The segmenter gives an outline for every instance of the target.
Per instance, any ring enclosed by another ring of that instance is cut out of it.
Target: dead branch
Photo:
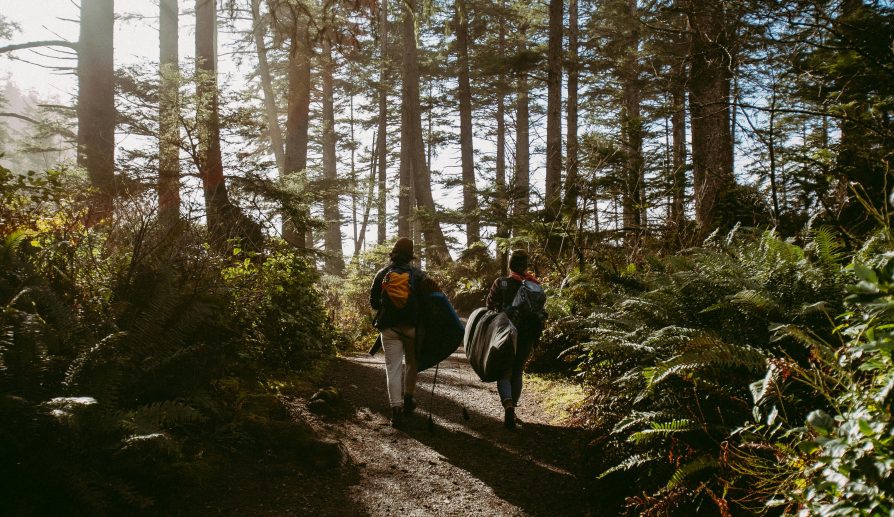
[[[41,41],[36,41],[0,47],[0,54],[7,53],[18,50],[41,47],[57,46],[70,48],[76,50],[78,47],[78,43],[62,40],[43,40]]]

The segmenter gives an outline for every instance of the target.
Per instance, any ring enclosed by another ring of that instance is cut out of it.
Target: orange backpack
[[[416,294],[416,281],[413,269],[408,267],[394,266],[386,272],[382,281],[381,294],[381,309],[377,318],[375,326],[380,329],[393,327],[399,325],[416,325],[418,317],[418,302]]]

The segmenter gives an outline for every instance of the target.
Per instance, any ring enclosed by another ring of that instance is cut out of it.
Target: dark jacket
[[[393,263],[381,269],[375,276],[370,291],[370,306],[375,310],[379,312],[376,317],[376,327],[380,328],[378,321],[380,319],[382,307],[382,283],[387,272],[396,268],[412,272],[413,284],[411,288],[418,299],[423,293],[425,286],[431,283],[424,271],[407,263]],[[415,325],[416,321],[408,321],[398,321],[397,324],[406,325]]]
[[[538,284],[540,283],[536,278],[529,274],[523,276],[513,272],[510,276],[497,278],[492,285],[486,299],[486,305],[488,309],[496,311],[503,311],[512,304],[518,290],[521,287],[523,279],[530,280]]]
[[[500,312],[504,311],[511,306],[520,287],[523,279],[532,281],[538,284],[541,283],[531,274],[520,275],[512,272],[509,276],[497,278],[492,285],[486,299],[486,305],[488,309]],[[526,341],[532,341],[537,339],[542,329],[540,322],[531,322],[529,326],[523,323],[519,326],[519,339]]]

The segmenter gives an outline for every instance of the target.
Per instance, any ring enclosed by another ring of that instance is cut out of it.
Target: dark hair
[[[528,255],[526,251],[522,250],[514,250],[509,260],[509,269],[514,272],[521,274],[525,273],[528,267]]]
[[[408,263],[415,258],[413,241],[405,236],[397,240],[394,245],[391,252],[388,254],[391,261],[398,264],[403,264]]]

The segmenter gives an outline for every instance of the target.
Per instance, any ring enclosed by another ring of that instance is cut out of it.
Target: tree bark
[[[454,27],[456,35],[457,75],[457,97],[460,121],[460,133],[461,163],[463,186],[463,212],[466,218],[466,244],[467,249],[480,240],[479,220],[474,160],[471,88],[469,66],[468,45],[468,14],[465,0],[455,0],[455,12]]]
[[[686,119],[685,64],[681,63],[679,67],[679,71],[672,80],[671,89],[671,96],[673,107],[671,118],[672,134],[671,209],[671,222],[675,229],[680,230],[685,220],[685,196],[687,145],[686,138]]]
[[[97,198],[91,210],[91,221],[97,221],[111,215],[115,186],[114,167],[115,145],[114,64],[114,0],[81,0],[80,33],[78,47],[78,149],[77,164],[87,170],[92,185],[97,191]]]
[[[337,275],[343,273],[345,264],[342,247],[341,222],[338,191],[336,187],[337,179],[337,163],[334,107],[333,80],[335,63],[332,53],[332,45],[328,38],[324,37],[322,43],[322,57],[323,61],[322,80],[322,104],[323,126],[322,142],[323,152],[323,174],[327,187],[324,199],[323,208],[326,227],[326,232],[324,240],[324,249],[326,253],[325,270],[329,273]]]
[[[622,94],[621,127],[625,161],[624,172],[624,190],[622,194],[623,217],[625,244],[634,246],[638,240],[642,225],[643,201],[642,196],[644,179],[643,174],[643,126],[641,114],[641,102],[639,72],[639,58],[638,49],[640,37],[639,33],[637,0],[627,0],[627,19],[625,53],[621,70]]]
[[[403,37],[404,48],[403,57],[403,80],[404,98],[408,101],[403,110],[407,115],[406,121],[410,126],[409,130],[410,144],[408,152],[418,213],[426,243],[426,258],[433,266],[442,265],[451,261],[445,238],[438,220],[438,216],[432,194],[430,175],[425,166],[424,146],[422,140],[422,128],[419,83],[419,70],[416,43],[416,0],[408,0],[404,2]]]
[[[522,72],[517,79],[516,106],[516,144],[515,169],[513,195],[513,216],[517,217],[528,212],[530,203],[530,150],[529,93],[530,88],[526,75]],[[527,26],[522,25],[519,29],[519,53],[526,51]]]
[[[546,180],[545,207],[547,216],[552,220],[558,213],[561,201],[562,147],[561,107],[563,16],[564,0],[549,0],[549,24],[547,66],[547,107],[546,152]]]
[[[290,45],[288,77],[288,100],[284,165],[286,175],[298,175],[306,177],[309,132],[310,82],[310,53],[307,46],[308,34],[307,21],[299,13],[293,13],[292,21],[295,25]],[[312,239],[308,239],[308,229],[304,221],[283,221],[283,238],[294,246],[308,249],[313,247]],[[309,208],[305,211],[304,220],[310,217]]]
[[[780,210],[777,179],[776,152],[776,136],[775,132],[777,104],[777,84],[772,84],[771,100],[769,110],[769,116],[767,138],[767,142],[769,162],[769,179],[771,190],[771,198],[773,206],[773,213],[774,221],[778,223],[780,215]]]
[[[164,224],[171,225],[179,219],[180,194],[180,164],[179,160],[180,140],[180,106],[179,91],[180,79],[178,37],[179,6],[177,0],[160,0],[160,85],[159,116],[159,179],[158,190],[160,219]]]
[[[220,139],[219,100],[217,81],[217,53],[216,0],[196,0],[196,66],[197,82],[196,91],[198,104],[196,117],[197,121],[199,146],[198,167],[204,193],[207,222],[210,234],[217,241],[225,240],[234,222],[231,218],[232,214],[224,177]]]
[[[567,89],[568,93],[567,102],[567,133],[566,152],[565,205],[574,218],[577,211],[577,204],[580,188],[578,174],[579,165],[578,160],[578,96],[579,70],[578,41],[579,37],[578,16],[578,0],[569,0],[568,57]]]
[[[506,87],[502,77],[497,78],[497,101],[496,116],[497,120],[495,177],[496,187],[496,199],[497,237],[503,239],[508,238],[510,232],[508,207],[506,169],[506,135],[507,131],[505,118],[506,106]],[[499,23],[499,33],[498,38],[500,55],[507,55],[505,22],[501,16]],[[508,254],[502,249],[498,243],[496,252],[497,260],[501,267],[501,274],[505,275],[508,264]],[[505,6],[502,0],[500,6]]]
[[[401,136],[398,203],[398,237],[412,237],[410,223],[412,204],[412,163],[411,148],[413,144],[412,126],[409,116],[409,107],[410,102],[406,88],[402,88],[401,97]]]
[[[260,6],[261,0],[252,0],[251,5],[253,28],[253,35],[258,57],[258,70],[262,88],[267,119],[268,132],[272,151],[280,175],[283,175],[285,162],[283,140],[278,115],[279,111],[276,102],[276,97],[274,92],[271,73],[268,61],[266,44],[264,40],[265,24],[260,12]]]
[[[379,109],[378,131],[377,136],[378,168],[378,191],[377,210],[378,214],[377,241],[379,245],[384,244],[387,238],[387,135],[388,123],[387,119],[388,115],[387,101],[388,89],[388,72],[387,65],[389,57],[388,48],[388,0],[381,0],[380,16],[379,21],[380,52],[378,105]]]
[[[694,184],[696,221],[702,237],[711,232],[718,224],[717,202],[735,185],[733,173],[733,143],[730,128],[730,74],[731,60],[724,3],[710,0],[691,0],[688,5],[687,15],[691,31],[689,96],[691,115],[693,176]]]

